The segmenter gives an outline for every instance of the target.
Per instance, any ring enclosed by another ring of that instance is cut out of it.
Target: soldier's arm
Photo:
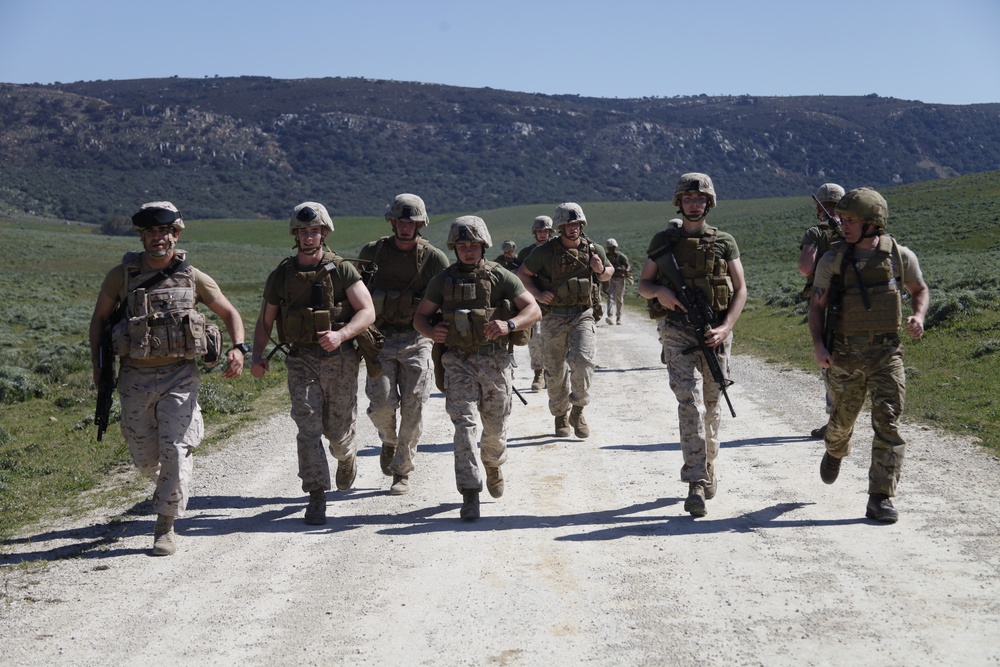
[[[100,385],[99,355],[102,333],[108,321],[114,312],[117,302],[103,293],[100,293],[96,302],[89,328],[89,339],[92,357],[93,377],[95,386]]]
[[[279,312],[279,306],[262,300],[261,312],[256,323],[252,348],[252,358],[251,375],[255,378],[262,378],[269,369],[269,362],[262,356],[269,341],[274,322]]]
[[[415,312],[413,321],[414,327],[421,335],[432,340],[437,343],[443,343],[447,340],[448,327],[448,323],[443,321],[436,325],[432,325],[430,319],[440,308],[440,304],[434,302],[425,297],[419,303]]]
[[[818,250],[817,246],[808,244],[803,246],[798,261],[798,269],[801,275],[808,276],[813,272],[816,263]]]
[[[538,303],[547,304],[553,300],[555,295],[549,291],[544,291],[539,290],[533,278],[535,274],[523,262],[517,271],[517,275],[526,289],[534,298]]]
[[[233,345],[245,342],[245,333],[242,319],[238,311],[226,297],[220,293],[218,297],[212,303],[206,305],[210,310],[221,318],[226,327]],[[236,349],[230,349],[227,355],[228,363],[223,373],[224,377],[229,379],[239,377],[242,373],[244,362],[244,354]]]
[[[819,366],[823,368],[829,368],[833,361],[829,351],[825,347],[823,340],[826,312],[829,294],[827,289],[814,285],[810,301],[808,321],[810,334],[814,349],[814,356]]]
[[[924,325],[925,319],[929,306],[929,291],[925,283],[922,280],[918,283],[910,283],[906,284],[906,288],[911,298],[911,303],[913,310],[913,315],[907,318],[907,330],[911,337],[917,339],[921,338],[924,332]]]
[[[666,287],[655,282],[658,270],[655,262],[647,258],[643,264],[638,285],[638,291],[641,297],[648,299],[657,299],[662,306],[670,311],[678,307],[682,312],[686,312],[686,308],[680,302],[673,291]]]

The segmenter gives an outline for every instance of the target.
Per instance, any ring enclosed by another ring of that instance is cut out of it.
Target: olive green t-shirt
[[[490,296],[491,306],[495,307],[504,299],[514,300],[526,291],[519,278],[498,264],[492,267],[491,273],[494,279],[494,283],[500,289],[491,289]],[[433,303],[440,305],[444,302],[443,292],[447,270],[439,273],[432,278],[425,291],[424,298]]]
[[[534,274],[540,276],[543,280],[551,282],[552,276],[552,267],[555,255],[556,245],[562,242],[557,237],[537,247],[525,258],[523,264]],[[598,255],[605,267],[610,264],[603,245],[592,243],[594,253]],[[581,244],[580,249],[586,246]]]

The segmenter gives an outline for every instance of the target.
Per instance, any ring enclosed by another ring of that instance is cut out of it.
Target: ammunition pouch
[[[366,330],[354,338],[355,343],[365,362],[367,372],[370,378],[378,378],[382,372],[382,368],[380,359],[380,355],[385,343],[385,337],[374,325],[370,325]]]
[[[413,318],[416,306],[421,299],[411,290],[384,290],[376,289],[371,292],[377,320],[392,325],[412,325]]]
[[[158,313],[125,318],[116,324],[112,332],[112,341],[117,355],[134,359],[167,358],[179,358],[194,359],[198,357],[211,357],[209,337],[215,338],[215,360],[205,362],[213,366],[221,355],[221,332],[216,325],[207,324],[204,315],[195,310]]]

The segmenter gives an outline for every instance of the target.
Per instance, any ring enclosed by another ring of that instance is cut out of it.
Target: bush
[[[203,412],[207,414],[235,414],[248,412],[252,410],[249,393],[245,391],[238,391],[213,383],[203,383],[199,389],[198,402]]]
[[[13,366],[2,366],[0,370],[0,403],[8,405],[25,401],[31,398],[42,398],[45,394],[44,382],[25,369]]]
[[[996,339],[989,339],[980,344],[977,349],[973,353],[973,358],[977,358],[998,352],[1000,349],[1000,340]]]
[[[101,225],[100,230],[102,234],[109,236],[130,236],[134,235],[133,226],[131,220],[125,216],[118,215],[107,218]]]

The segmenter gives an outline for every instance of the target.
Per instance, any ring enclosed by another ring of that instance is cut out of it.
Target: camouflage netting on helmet
[[[429,220],[426,210],[425,204],[421,197],[413,194],[404,193],[396,196],[386,212],[385,215],[386,220],[408,221],[421,222],[425,225],[429,224]]]
[[[553,230],[553,221],[549,216],[541,215],[534,218],[532,225],[532,231],[543,229]]]
[[[815,194],[816,199],[823,203],[838,203],[845,194],[844,188],[837,184],[833,183],[825,183],[818,188]]]

